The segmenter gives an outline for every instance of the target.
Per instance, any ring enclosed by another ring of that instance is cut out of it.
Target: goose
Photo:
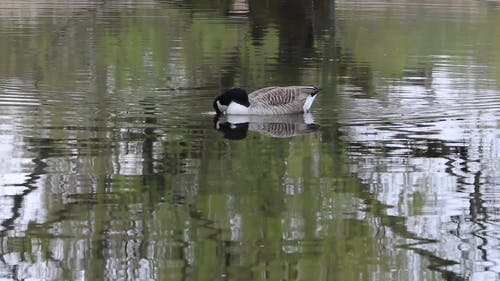
[[[268,87],[256,90],[247,95],[246,91],[240,88],[234,88],[227,91],[214,100],[213,105],[217,115],[227,114],[228,115],[269,115],[286,114],[308,112],[317,94],[322,88],[315,86],[286,86],[284,87]]]

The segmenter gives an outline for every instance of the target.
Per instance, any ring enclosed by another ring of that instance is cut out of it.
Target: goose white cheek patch
[[[231,102],[227,108],[227,114],[236,114],[236,115],[240,114],[241,115],[250,113],[248,107],[242,105],[236,102]]]
[[[216,102],[218,109],[222,112],[224,112],[227,108],[227,106],[223,105],[218,101]]]

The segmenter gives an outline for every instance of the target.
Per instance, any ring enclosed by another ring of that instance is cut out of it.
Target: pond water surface
[[[0,279],[10,280],[500,280],[500,27],[500,3],[486,0],[430,1],[274,1],[246,0],[224,1],[6,1],[0,2]],[[214,120],[211,101],[224,90],[236,86],[251,90],[272,85],[319,85],[323,87],[308,116]]]

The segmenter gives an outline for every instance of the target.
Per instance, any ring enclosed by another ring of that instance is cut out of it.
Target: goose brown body
[[[309,110],[310,105],[305,108],[307,98],[319,92],[320,88],[312,86],[288,86],[286,87],[269,87],[260,89],[253,92],[248,95],[249,101],[250,101],[249,114],[283,114],[305,112]]]

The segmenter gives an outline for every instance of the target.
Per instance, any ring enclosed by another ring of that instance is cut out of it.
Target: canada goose
[[[317,94],[322,89],[316,86],[288,86],[284,87],[270,87],[259,89],[247,95],[246,91],[240,88],[234,88],[227,91],[214,100],[213,105],[217,115],[225,114],[248,115],[265,115],[288,114],[293,113],[308,112]]]

